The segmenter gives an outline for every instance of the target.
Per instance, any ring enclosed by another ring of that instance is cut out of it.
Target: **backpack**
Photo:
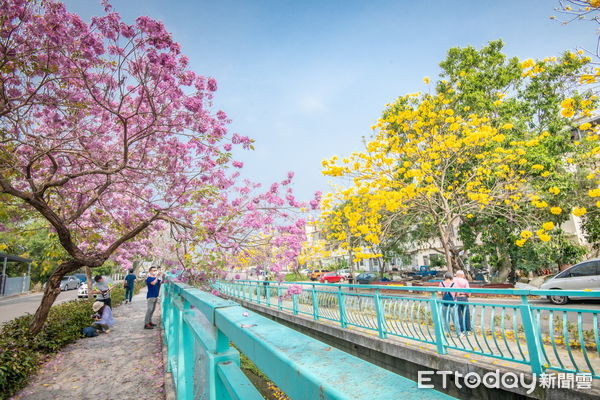
[[[442,300],[445,301],[454,301],[454,298],[451,292],[443,292]],[[449,287],[453,287],[454,286],[454,282],[449,286]],[[443,283],[442,284],[444,288],[448,286],[443,285]]]
[[[86,327],[82,329],[82,332],[84,336],[89,337],[93,337],[98,336],[98,334],[95,328],[90,326],[91,327]]]

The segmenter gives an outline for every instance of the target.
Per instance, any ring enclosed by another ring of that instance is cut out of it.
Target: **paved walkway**
[[[132,304],[122,305],[114,309],[115,325],[108,334],[101,334],[97,337],[81,339],[67,346],[41,368],[37,376],[32,379],[29,385],[11,399],[42,400],[64,399],[83,400],[164,399],[164,373],[160,329],[144,330],[143,325],[146,308],[146,288],[141,293],[134,296]],[[158,323],[160,319],[160,309],[158,305],[154,315],[154,322]]]

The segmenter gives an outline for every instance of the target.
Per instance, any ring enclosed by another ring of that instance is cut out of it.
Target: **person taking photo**
[[[147,312],[146,312],[144,329],[152,329],[157,325],[152,322],[152,317],[155,310],[158,299],[160,289],[160,285],[162,280],[162,272],[155,267],[151,267],[149,271],[149,275],[146,279],[147,291]]]

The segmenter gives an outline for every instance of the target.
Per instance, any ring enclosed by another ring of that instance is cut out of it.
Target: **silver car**
[[[73,276],[66,276],[64,277],[63,277],[60,283],[60,291],[64,291],[72,289],[77,289],[79,286],[81,281],[77,277]]]
[[[554,290],[558,289],[567,290],[583,290],[585,289],[600,290],[600,259],[592,259],[575,265],[561,272],[549,279],[540,286],[540,289],[547,290]],[[552,303],[560,305],[565,304],[569,301],[569,297],[565,296],[558,295],[554,296],[547,296]],[[571,297],[572,300],[578,297]]]

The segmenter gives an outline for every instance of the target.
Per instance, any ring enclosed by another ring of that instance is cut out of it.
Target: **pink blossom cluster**
[[[226,268],[237,255],[259,246],[270,261],[272,270],[278,271],[294,262],[304,240],[304,220],[299,218],[300,208],[308,206],[296,199],[290,186],[294,174],[262,191],[259,185],[248,181],[238,182],[243,163],[231,159],[233,146],[251,150],[253,140],[227,130],[229,119],[224,111],[212,109],[212,100],[217,87],[216,79],[198,74],[188,68],[189,61],[162,23],[147,17],[140,17],[128,25],[105,0],[105,14],[86,22],[57,1],[6,0],[0,3],[0,57],[2,85],[0,89],[0,130],[4,133],[0,145],[0,192],[20,199],[47,219],[55,230],[68,254],[81,265],[99,266],[110,256],[127,268],[133,259],[147,256],[152,250],[150,237],[170,225],[178,225],[177,240],[198,242],[205,255],[219,254],[204,262],[211,268]],[[319,192],[307,205],[317,209],[320,198]]]

